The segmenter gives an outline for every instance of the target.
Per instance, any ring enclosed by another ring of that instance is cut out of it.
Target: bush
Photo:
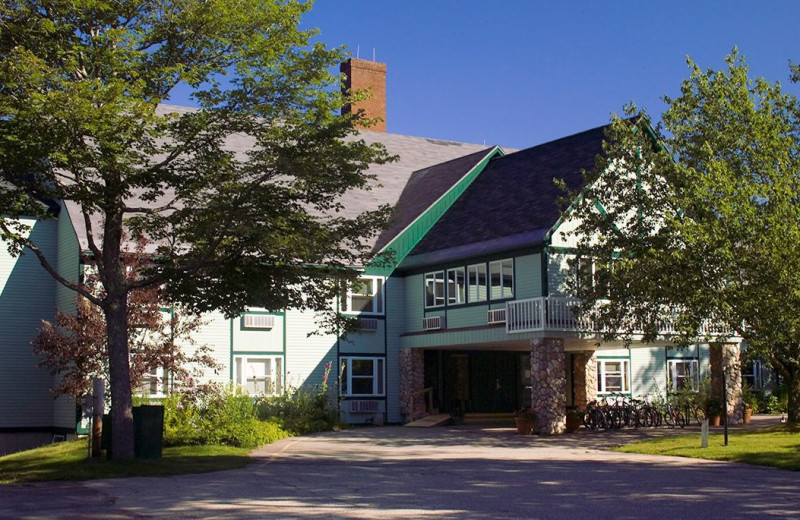
[[[213,386],[171,395],[163,401],[165,409],[165,423],[164,446],[215,444],[249,448],[276,441],[289,435],[276,421],[259,421],[254,400],[248,396],[217,386]]]
[[[768,413],[772,414],[785,413],[788,408],[788,394],[784,385],[779,385],[771,392],[762,389],[755,392],[756,402],[756,407],[760,413]]]
[[[257,406],[257,415],[262,420],[276,420],[281,424],[282,428],[295,435],[299,435],[336,429],[339,425],[338,412],[333,401],[324,391],[312,392],[301,390],[296,390],[279,396],[267,397],[260,400]]]

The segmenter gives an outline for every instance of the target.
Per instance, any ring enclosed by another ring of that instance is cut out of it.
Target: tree
[[[168,380],[160,381],[167,393],[206,368],[216,370],[220,368],[205,346],[198,346],[192,336],[204,324],[200,316],[188,314],[173,306],[164,309],[159,287],[150,286],[130,291],[128,295],[128,343],[130,350],[130,383],[133,390],[146,383],[152,370],[163,370]],[[108,386],[108,344],[107,327],[102,310],[78,294],[75,312],[58,312],[55,323],[44,320],[39,333],[32,341],[34,353],[42,357],[40,365],[47,367],[53,375],[59,376],[57,387],[53,389],[55,395],[70,395],[77,399],[90,395],[94,378],[102,378]],[[148,256],[141,253],[141,248],[140,253],[126,262],[128,280],[132,282],[139,278],[138,271],[149,262]],[[98,275],[89,273],[84,283],[90,293],[97,294],[99,283]],[[193,352],[187,353],[183,347],[189,347]]]
[[[644,328],[645,340],[656,339],[659,319],[674,315],[681,329],[676,344],[713,340],[703,334],[702,323],[710,317],[745,339],[749,350],[765,357],[785,380],[789,388],[789,421],[800,421],[800,249],[800,106],[794,96],[783,93],[780,84],[750,78],[745,60],[735,51],[728,57],[726,70],[703,70],[690,60],[691,73],[677,98],[666,100],[668,108],[662,116],[663,126],[653,128],[646,117],[612,120],[603,155],[587,178],[587,186],[568,213],[581,220],[579,254],[601,259],[611,264],[605,288],[585,291],[580,312],[592,314],[609,336],[631,337],[635,328]],[[607,295],[611,298],[606,306],[598,301]]]
[[[107,325],[114,459],[133,457],[133,441],[128,334],[128,294],[143,287],[164,286],[164,296],[196,313],[217,308],[233,316],[249,304],[272,308],[326,309],[342,283],[358,276],[347,267],[363,262],[369,240],[385,221],[387,208],[350,218],[340,216],[341,196],[349,190],[369,187],[368,164],[389,161],[384,149],[358,140],[352,125],[361,114],[337,115],[346,98],[339,90],[339,78],[328,71],[344,58],[344,51],[309,42],[315,32],[298,30],[299,19],[311,4],[300,0],[95,0],[77,3],[52,0],[9,0],[0,9],[0,168],[4,181],[0,190],[0,232],[14,254],[29,249],[57,281],[102,310]],[[60,201],[82,215],[81,240],[90,263],[98,271],[99,294],[60,274],[55,263],[30,241],[16,216],[27,215],[43,219],[54,216],[40,201]],[[126,278],[125,259],[134,249],[125,236],[154,243],[152,264],[134,281]],[[199,109],[169,112],[158,108],[178,85],[188,86]]]

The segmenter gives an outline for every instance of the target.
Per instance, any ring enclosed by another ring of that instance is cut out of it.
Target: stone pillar
[[[722,344],[710,344],[711,391],[713,397],[726,400],[727,406],[726,414],[730,423],[740,423],[743,418],[742,385],[740,354],[739,345],[728,343]],[[726,396],[722,394],[723,382],[723,367],[725,375],[725,384]]]
[[[564,433],[566,425],[566,377],[565,356],[563,339],[555,338],[534,339],[531,343],[531,374],[532,394],[531,398],[532,408],[537,414],[536,432],[541,434],[550,435]]]
[[[400,349],[399,354],[400,376],[400,409],[406,422],[410,421],[413,415],[421,415],[425,413],[425,404],[423,399],[417,399],[415,405],[415,410],[411,410],[411,398],[414,393],[424,389],[424,351],[420,349]]]
[[[597,399],[597,367],[595,353],[594,351],[585,351],[573,353],[573,364],[572,368],[573,386],[573,404],[578,407],[585,408],[588,403]]]

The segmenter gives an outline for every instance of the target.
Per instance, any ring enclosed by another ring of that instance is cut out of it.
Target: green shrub
[[[163,400],[165,408],[165,425],[164,444],[167,446],[216,444],[250,448],[278,440],[288,435],[277,421],[261,421],[257,418],[255,400],[247,396],[236,392],[231,389],[216,386],[187,392],[174,394]]]
[[[263,420],[273,419],[278,421],[284,429],[295,435],[300,435],[323,431],[328,431],[339,428],[338,411],[333,401],[325,391],[312,392],[301,390],[295,390],[282,395],[263,398],[258,403],[258,417]]]

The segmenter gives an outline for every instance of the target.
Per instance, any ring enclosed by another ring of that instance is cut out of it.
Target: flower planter
[[[517,430],[517,434],[522,435],[532,435],[535,424],[534,419],[530,418],[521,418],[519,417],[515,419]]]
[[[720,415],[713,415],[709,417],[709,425],[712,426],[720,426],[721,422],[721,418]]]
[[[753,406],[745,406],[743,410],[743,424],[750,424],[753,413]]]

